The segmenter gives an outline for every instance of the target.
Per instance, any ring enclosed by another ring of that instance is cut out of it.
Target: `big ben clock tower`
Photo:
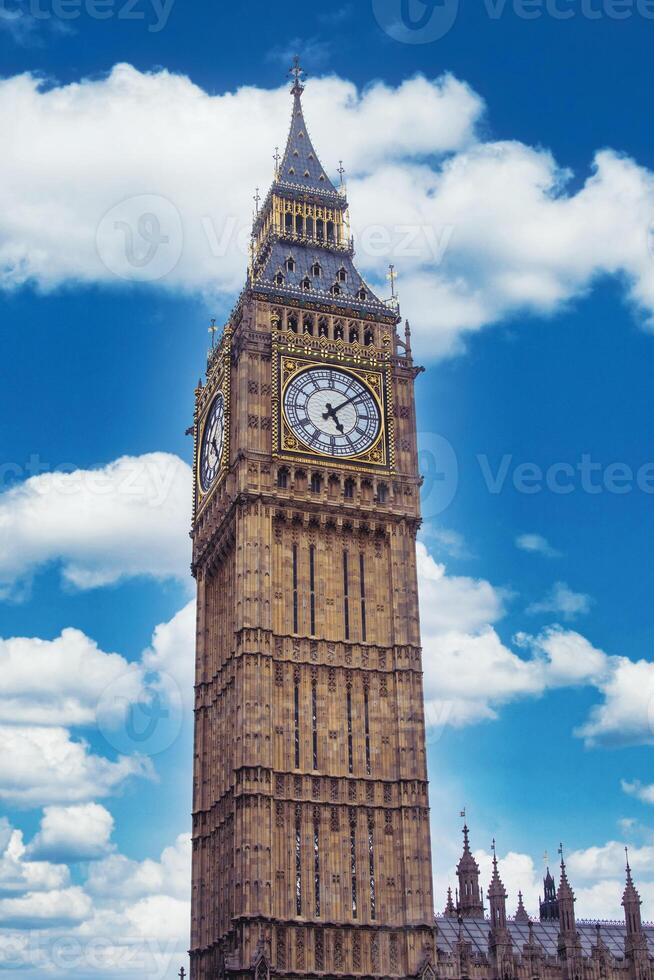
[[[420,521],[413,366],[409,341],[399,342],[397,305],[380,301],[355,269],[345,193],[330,182],[314,150],[303,115],[301,70],[296,66],[290,134],[271,189],[254,222],[252,259],[245,288],[208,364],[206,383],[196,390],[193,566],[198,592],[194,782],[191,976],[193,980],[340,977],[433,977],[433,907],[415,540]]]

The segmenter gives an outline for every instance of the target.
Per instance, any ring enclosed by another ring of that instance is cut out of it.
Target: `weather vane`
[[[394,264],[389,264],[389,272],[387,278],[391,284],[391,296],[394,300],[396,298],[396,294],[395,287],[397,279],[397,275]]]
[[[281,159],[279,151],[279,146],[275,146],[275,153],[273,157],[275,163],[275,175],[278,176],[279,172],[279,167]]]
[[[345,168],[344,168],[342,159],[339,162],[339,168],[337,172],[339,173],[340,177],[340,183],[341,187],[343,187],[344,181]]]
[[[291,94],[297,95],[301,95],[304,90],[303,82],[306,78],[306,72],[302,69],[299,56],[296,55],[292,66],[289,73],[295,79]]]
[[[255,203],[256,215],[258,215],[259,211],[259,205],[261,201],[260,192],[259,194],[259,189],[257,186],[254,197],[253,199]]]
[[[214,350],[215,340],[215,335],[217,331],[216,323],[216,319],[212,317],[210,326],[207,331],[211,334],[211,346]]]

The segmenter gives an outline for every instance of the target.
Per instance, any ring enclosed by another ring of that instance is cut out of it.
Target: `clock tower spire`
[[[433,906],[415,542],[420,521],[414,390],[418,370],[397,338],[398,307],[380,300],[355,268],[345,194],[328,178],[310,138],[302,107],[303,71],[295,63],[291,130],[270,191],[253,220],[253,256],[246,286],[219,340],[209,353],[206,383],[196,390],[193,567],[198,589],[193,835],[191,980],[285,977],[411,977],[429,974],[433,960]]]

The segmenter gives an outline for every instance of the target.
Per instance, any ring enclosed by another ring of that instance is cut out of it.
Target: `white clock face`
[[[212,405],[203,431],[200,462],[200,484],[203,492],[208,492],[215,480],[220,469],[223,454],[224,444],[225,424],[224,399],[223,394],[219,392]]]
[[[366,452],[378,439],[381,428],[381,416],[378,404],[372,392],[361,380],[345,371],[330,367],[311,367],[300,372],[290,381],[284,393],[283,404],[286,419],[295,436],[311,450],[333,457],[354,457]]]

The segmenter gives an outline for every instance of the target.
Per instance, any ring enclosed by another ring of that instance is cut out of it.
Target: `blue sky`
[[[399,2],[359,2],[336,7],[173,3],[170,9],[141,0],[128,20],[121,0],[99,21],[84,3],[65,21],[58,6],[6,2],[0,12],[0,115],[5,150],[0,168],[0,358],[5,367],[0,397],[3,461],[0,509],[0,648],[10,682],[0,701],[0,726],[14,735],[23,774],[0,769],[0,918],[14,946],[0,946],[0,971],[29,966],[35,921],[42,937],[98,935],[172,944],[168,974],[177,973],[185,946],[191,745],[187,692],[192,635],[186,506],[193,390],[204,364],[210,315],[224,323],[243,278],[246,260],[235,239],[248,222],[254,188],[270,183],[274,145],[285,141],[290,105],[283,78],[296,49],[310,75],[304,110],[322,161],[332,175],[344,158],[362,269],[377,287],[395,261],[403,314],[412,320],[416,356],[428,369],[416,385],[426,490],[421,560],[437,908],[441,906],[459,845],[459,810],[466,805],[483,868],[495,834],[512,900],[519,885],[534,905],[544,852],[566,841],[582,914],[617,916],[622,842],[631,843],[648,917],[654,917],[650,701],[654,704],[651,533],[654,273],[648,233],[654,217],[654,162],[646,125],[654,25],[644,4],[552,2],[534,7],[467,0],[434,6],[434,18],[454,17],[450,31],[424,44],[396,40]],[[164,202],[159,217],[184,227],[175,266],[153,281],[125,281],[104,234],[107,219],[137,217],[145,194]],[[98,708],[117,687],[130,699],[146,680],[171,713],[159,737],[143,745],[145,763]],[[527,463],[569,484],[572,492],[528,491],[539,476]],[[58,752],[75,754],[69,782],[45,778]],[[367,236],[373,226],[390,234],[390,250],[375,253]],[[59,650],[62,659],[50,686],[35,679]],[[136,976],[135,966],[116,956],[108,976]],[[219,236],[235,219],[224,245],[208,248],[207,227]],[[578,468],[585,458],[595,465],[590,493]],[[487,484],[504,462],[507,477],[498,493]],[[52,483],[35,470],[73,472]],[[100,493],[87,472],[95,469],[105,482]],[[83,958],[80,976],[98,974]],[[15,665],[34,662],[32,679]],[[35,759],[53,752],[42,773]]]

